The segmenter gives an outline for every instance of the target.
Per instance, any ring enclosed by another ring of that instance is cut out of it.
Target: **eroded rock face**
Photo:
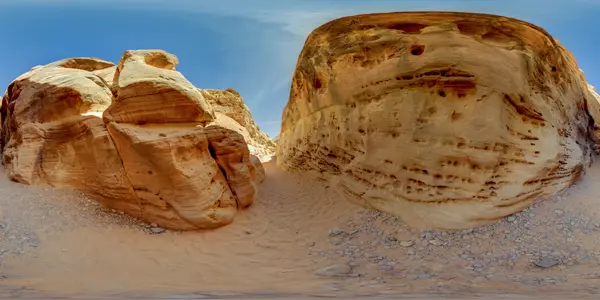
[[[81,58],[68,59],[35,68],[13,81],[4,96],[0,110],[3,122],[2,138],[3,162],[10,178],[21,183],[79,189],[86,192],[106,206],[167,228],[185,230],[214,228],[231,223],[237,210],[251,205],[254,201],[258,185],[264,178],[262,164],[250,152],[243,136],[214,122],[214,111],[198,90],[174,69],[178,58],[161,50],[126,51],[118,66],[97,59]]]
[[[255,155],[263,161],[270,160],[275,151],[275,144],[258,126],[254,121],[249,109],[245,104],[240,94],[231,88],[226,90],[200,90],[206,100],[210,103],[214,110],[215,114],[215,123],[235,131],[243,135],[250,148],[251,154]]]
[[[594,131],[592,135],[592,139],[595,143],[595,150],[600,152],[600,96],[592,85],[587,84],[588,90],[588,95],[586,98],[587,102],[587,109],[590,115],[594,121]]]
[[[131,51],[125,52],[117,68],[113,82],[113,89],[117,95],[114,100],[114,104],[104,112],[104,120],[109,121],[140,124],[151,123],[176,123],[195,122],[206,124],[214,119],[212,109],[197,89],[180,73],[174,70],[178,62],[175,56],[160,50],[141,50]]]
[[[482,225],[526,208],[536,200],[564,189],[577,181],[592,160],[591,120],[586,109],[586,87],[573,56],[541,28],[515,19],[478,14],[429,12],[425,13],[397,13],[365,15],[342,18],[323,25],[310,34],[301,53],[294,76],[290,98],[284,111],[277,151],[278,164],[285,169],[314,171],[331,181],[338,190],[357,203],[399,216],[413,226],[460,229]]]

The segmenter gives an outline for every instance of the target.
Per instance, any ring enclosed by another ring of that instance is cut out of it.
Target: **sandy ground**
[[[394,217],[356,207],[338,196],[324,183],[307,175],[284,173],[271,162],[266,164],[267,178],[261,187],[257,202],[249,209],[239,213],[233,224],[213,231],[152,233],[150,226],[101,207],[78,192],[24,186],[9,181],[0,173],[0,297],[69,296],[136,297],[210,297],[233,298],[247,297],[336,296],[345,298],[367,296],[403,298],[418,295],[469,295],[474,299],[486,299],[494,295],[504,295],[506,299],[517,299],[517,295],[540,295],[547,300],[551,294],[559,298],[600,294],[600,184],[600,161],[592,167],[582,181],[565,193],[545,200],[523,212],[482,228],[452,232],[419,231],[409,228]],[[535,266],[541,259],[553,265],[547,268]]]

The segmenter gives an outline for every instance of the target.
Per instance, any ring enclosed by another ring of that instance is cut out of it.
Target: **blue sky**
[[[69,57],[92,56],[116,62],[125,50],[155,48],[164,49],[179,56],[180,64],[177,68],[195,85],[201,88],[222,89],[231,87],[240,92],[260,127],[272,137],[278,134],[282,111],[288,99],[291,76],[304,41],[312,29],[330,20],[347,15],[376,12],[427,10],[481,12],[510,16],[531,22],[546,29],[574,54],[590,83],[600,87],[600,71],[596,62],[600,45],[600,0],[422,0],[196,0],[0,0],[0,88],[5,87],[15,78],[33,66]]]

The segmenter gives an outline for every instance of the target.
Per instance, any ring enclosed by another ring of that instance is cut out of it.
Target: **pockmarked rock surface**
[[[166,228],[183,230],[215,228],[231,223],[237,210],[253,204],[259,183],[264,179],[264,170],[258,158],[250,153],[244,135],[215,123],[215,111],[200,91],[175,70],[178,60],[174,55],[161,50],[127,50],[118,65],[95,58],[72,58],[33,68],[12,82],[3,97],[1,106],[2,134],[1,138],[2,160],[10,179],[25,184],[72,188],[87,192],[95,199],[108,207]],[[237,124],[240,128],[250,123]]]
[[[543,197],[567,188],[580,178],[592,161],[594,122],[586,109],[589,101],[586,83],[573,56],[543,29],[522,21],[493,15],[440,12],[412,12],[351,16],[332,21],[314,30],[309,36],[300,55],[293,79],[289,102],[283,112],[282,127],[277,146],[278,165],[288,170],[311,170],[328,180],[339,191],[357,203],[399,216],[411,225],[424,228],[460,229],[479,226],[524,209]]]

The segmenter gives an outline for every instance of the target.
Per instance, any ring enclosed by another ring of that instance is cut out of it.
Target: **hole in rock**
[[[316,89],[320,89],[322,87],[322,83],[320,79],[319,78],[315,78],[313,86]]]
[[[413,45],[410,50],[410,52],[412,55],[419,56],[423,54],[424,52],[424,48],[426,48],[422,45]]]

